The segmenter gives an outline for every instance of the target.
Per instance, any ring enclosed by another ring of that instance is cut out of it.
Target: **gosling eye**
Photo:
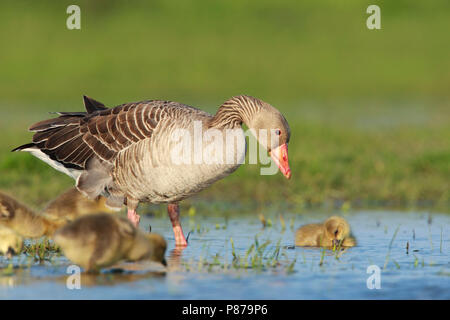
[[[336,238],[338,235],[338,230],[335,230],[334,235]]]
[[[281,135],[281,130],[277,129],[276,131],[275,129],[275,134],[277,135]]]

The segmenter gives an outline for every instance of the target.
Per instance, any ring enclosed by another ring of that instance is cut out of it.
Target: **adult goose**
[[[214,115],[184,104],[169,101],[155,100],[128,103],[110,108],[91,98],[84,96],[84,102],[87,112],[58,112],[59,117],[38,122],[29,128],[35,133],[31,143],[18,147],[12,151],[26,151],[46,162],[56,169],[74,178],[78,189],[86,195],[92,198],[102,195],[107,198],[107,204],[114,207],[127,206],[129,219],[137,226],[140,219],[136,212],[139,202],[168,203],[168,213],[172,224],[177,247],[187,245],[179,220],[179,202],[235,171],[245,159],[246,145],[245,138],[241,125],[245,124],[255,136],[260,145],[265,148],[282,173],[289,179],[291,174],[288,162],[288,144],[290,137],[290,128],[284,116],[269,104],[253,97],[242,95],[233,97],[223,103]],[[197,131],[205,133],[205,137]],[[230,131],[232,139],[228,139]]]

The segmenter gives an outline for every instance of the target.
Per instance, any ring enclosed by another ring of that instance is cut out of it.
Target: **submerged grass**
[[[52,262],[53,258],[61,255],[61,249],[55,244],[50,240],[44,237],[44,239],[36,241],[32,243],[28,244],[23,248],[22,253],[25,253],[29,257],[33,258],[35,262],[36,261],[41,263],[44,262]]]
[[[400,226],[398,226],[395,231],[390,241],[388,248],[388,252],[387,252],[385,261],[383,269],[385,270],[387,267],[390,257],[392,246],[399,230],[400,228]],[[394,262],[395,264],[397,263],[395,262]]]
[[[254,241],[242,255],[237,252],[233,238],[230,238],[229,242],[231,246],[231,263],[228,262],[227,253],[223,254],[217,253],[212,256],[205,255],[201,255],[195,260],[183,261],[182,263],[186,272],[201,272],[206,270],[208,272],[237,272],[247,270],[257,272],[264,272],[272,270],[289,274],[294,272],[294,267],[296,260],[282,259],[282,257],[287,257],[284,252],[284,249],[281,245],[281,240],[271,247],[272,241],[268,240],[261,243],[256,236]]]

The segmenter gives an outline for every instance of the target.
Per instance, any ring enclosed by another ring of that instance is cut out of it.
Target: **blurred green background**
[[[234,174],[198,195],[200,199],[247,203],[273,204],[298,210],[313,206],[339,207],[362,206],[384,206],[408,208],[422,206],[449,211],[450,151],[450,2],[446,0],[422,1],[267,1],[236,1],[214,0],[186,1],[19,1],[1,1],[0,8],[0,68],[0,187],[35,207],[40,206],[65,188],[73,184],[72,180],[26,153],[10,153],[11,149],[30,140],[29,124],[49,117],[47,111],[79,111],[83,109],[81,94],[86,94],[110,106],[147,99],[167,99],[189,104],[213,113],[222,102],[233,95],[246,94],[266,100],[284,113],[291,126],[290,160],[293,177],[289,182],[280,174],[273,176],[259,176],[259,166],[244,165]],[[66,9],[71,3],[81,6],[81,30],[68,30]],[[381,30],[368,30],[366,9],[371,3],[381,6]]]

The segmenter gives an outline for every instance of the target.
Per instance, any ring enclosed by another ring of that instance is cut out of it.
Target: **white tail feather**
[[[62,164],[54,160],[53,160],[46,154],[37,148],[36,148],[30,147],[32,148],[27,148],[20,151],[25,151],[30,153],[34,156],[38,158],[48,164],[55,169],[71,177],[76,180],[78,179],[82,172],[81,170],[73,169],[64,167]]]

